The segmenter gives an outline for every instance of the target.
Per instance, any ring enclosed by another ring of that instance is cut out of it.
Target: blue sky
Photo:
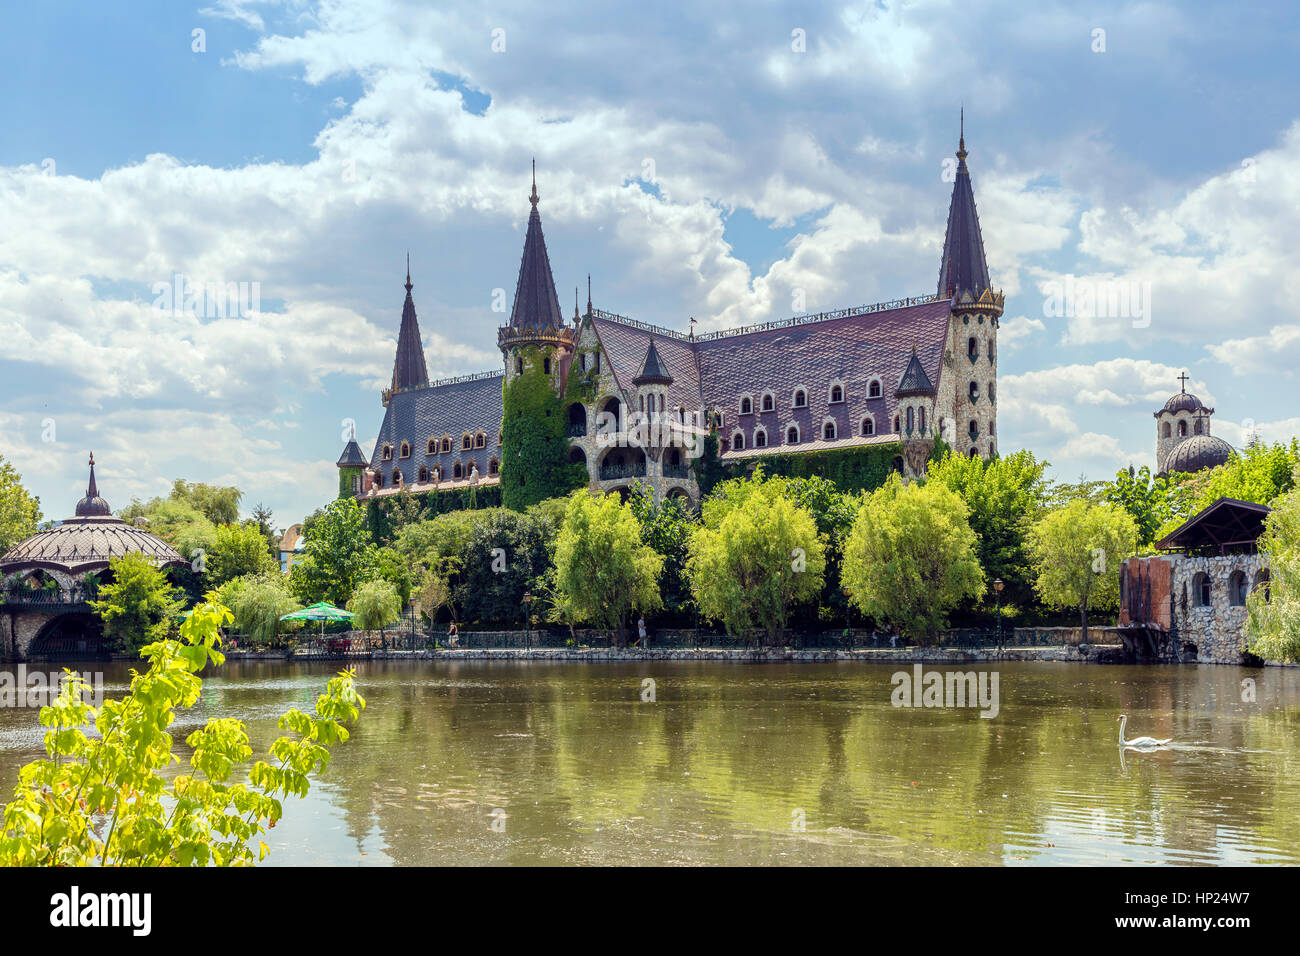
[[[591,271],[597,306],[666,326],[724,327],[789,316],[798,292],[813,311],[933,291],[950,188],[943,175],[964,103],[969,157],[993,280],[1008,293],[1000,354],[1000,447],[1031,447],[1064,479],[1153,462],[1153,417],[1183,369],[1215,412],[1215,433],[1238,445],[1250,429],[1271,440],[1300,432],[1293,392],[1300,355],[1300,180],[1296,70],[1300,18],[1289,4],[946,3],[655,5],[630,20],[623,6],[333,1],[41,4],[4,13],[5,117],[0,137],[0,449],[41,497],[47,517],[63,517],[84,486],[84,457],[94,448],[103,491],[114,506],[166,491],[174,477],[236,484],[288,525],[331,497],[346,419],[368,449],[382,416],[377,393],[390,373],[407,250],[432,376],[496,367],[494,290],[512,294],[527,210],[529,159],[537,157],[542,218],[562,304]],[[155,308],[155,286],[180,273],[200,281],[258,284],[259,311],[201,319]],[[1149,296],[1149,320],[1051,313],[1045,292],[1068,280],[1078,288],[1129,287]]]

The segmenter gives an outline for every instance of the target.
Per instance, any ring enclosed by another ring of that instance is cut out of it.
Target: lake
[[[891,675],[910,668],[853,662],[813,664],[362,661],[357,682],[368,703],[358,726],[305,801],[287,800],[283,820],[268,836],[271,865],[684,864],[1016,865],[1300,863],[1300,670],[1196,665],[1135,667],[1011,662],[968,669],[997,671],[1000,709],[991,720],[971,708],[893,707]],[[311,710],[332,665],[231,662],[206,679],[201,703],[176,721],[178,741],[213,715],[245,720],[259,755],[276,735],[275,718],[290,705]],[[21,764],[43,754],[35,708],[0,708],[0,784],[7,799]],[[1116,716],[1128,713],[1128,734],[1176,738],[1172,750],[1121,753]],[[125,691],[126,666],[87,663],[77,670],[102,669],[110,697]]]

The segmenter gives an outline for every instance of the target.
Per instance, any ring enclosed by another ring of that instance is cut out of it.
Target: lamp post
[[[842,591],[845,597],[846,605],[846,623],[845,634],[846,644],[850,647],[852,646],[851,623],[851,614],[850,593],[848,588],[843,588]]]
[[[418,597],[412,596],[409,602],[411,610],[411,640],[410,649],[415,650]]]
[[[1002,651],[1002,620],[1000,612],[1000,597],[1004,587],[1004,582],[999,578],[995,578],[993,585],[996,599],[997,635],[997,644],[999,655]]]
[[[525,611],[525,628],[526,646],[529,650],[531,646],[530,619],[530,608],[532,600],[532,596],[530,592],[525,592],[522,598]]]

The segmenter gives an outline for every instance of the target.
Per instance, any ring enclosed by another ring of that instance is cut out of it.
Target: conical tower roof
[[[930,380],[919,358],[915,345],[912,350],[911,357],[895,392],[896,397],[905,397],[925,395],[932,396],[936,394],[936,390]]]
[[[991,286],[969,171],[966,164],[967,152],[964,143],[964,113],[963,109],[959,147],[956,155],[959,161],[952,193],[938,284],[937,294],[947,299],[967,291],[977,298]]]
[[[648,347],[640,371],[632,380],[633,386],[640,386],[646,384],[655,384],[670,385],[674,380],[672,376],[661,363],[653,339],[649,339]]]
[[[400,327],[391,388],[395,390],[428,385],[428,377],[425,359],[412,293],[408,256],[407,273],[405,286],[406,292]]]
[[[533,186],[530,198],[531,207],[509,327],[514,333],[543,332],[557,332],[565,326],[555,287],[538,210],[539,198],[536,187],[534,162]]]

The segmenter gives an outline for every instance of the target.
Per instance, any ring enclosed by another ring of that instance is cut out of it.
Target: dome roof
[[[31,568],[44,567],[65,571],[70,574],[81,574],[105,568],[111,559],[134,551],[153,558],[160,567],[188,564],[184,558],[163,540],[118,518],[94,516],[70,519],[51,529],[40,532],[24,540],[0,556],[0,573],[6,574]]]
[[[1166,462],[1165,472],[1175,472],[1190,473],[1206,468],[1216,467],[1225,463],[1234,450],[1228,443],[1217,437],[1206,435],[1196,435],[1179,442],[1175,447]]]
[[[105,568],[111,559],[133,552],[141,553],[154,559],[159,567],[187,564],[186,560],[165,541],[112,515],[108,503],[98,495],[94,472],[93,453],[90,458],[90,477],[86,495],[76,504],[75,517],[67,520],[55,527],[27,538],[0,556],[0,575],[41,567],[59,570],[72,574],[81,574]]]
[[[1163,406],[1163,410],[1168,412],[1189,411],[1197,411],[1206,407],[1196,395],[1184,392],[1180,392],[1170,397]]]

